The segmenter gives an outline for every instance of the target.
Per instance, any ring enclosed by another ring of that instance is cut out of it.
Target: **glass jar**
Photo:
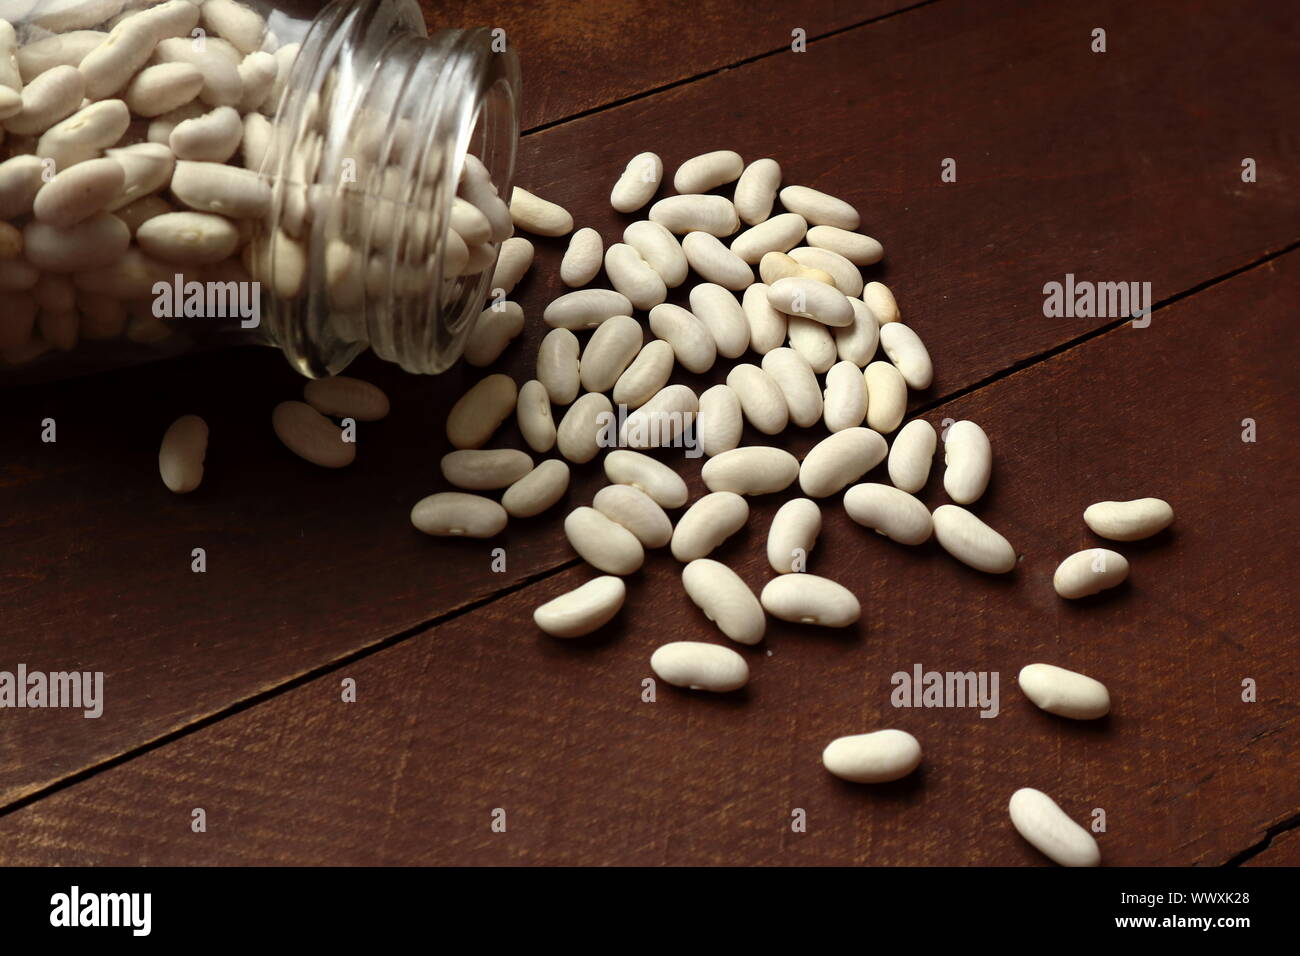
[[[508,203],[518,137],[520,80],[517,60],[499,35],[486,29],[427,31],[415,0],[336,0],[325,5],[287,0],[0,0],[0,16],[15,28],[11,40],[0,23],[0,86],[23,86],[19,111],[4,121],[0,193],[0,294],[9,301],[0,318],[0,379],[29,380],[98,369],[213,345],[254,341],[277,346],[301,373],[314,377],[336,374],[366,348],[414,373],[438,373],[455,361],[486,297],[501,240],[509,234]],[[6,43],[15,49],[9,74],[19,82],[6,82]],[[125,171],[122,188],[107,201],[120,167]],[[74,102],[59,102],[78,82],[84,85]]]

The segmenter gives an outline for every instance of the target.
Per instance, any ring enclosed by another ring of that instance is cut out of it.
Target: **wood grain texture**
[[[430,28],[482,26],[505,29],[508,42],[519,56],[524,80],[522,129],[533,129],[649,90],[672,84],[763,54],[790,48],[793,28],[801,28],[810,39],[915,5],[907,0],[818,0],[793,7],[778,0],[636,0],[620,3],[577,3],[554,0],[521,3],[510,0],[420,0]]]
[[[1158,298],[1245,263],[1297,237],[1296,194],[1286,168],[1297,146],[1282,130],[1294,97],[1267,78],[1286,74],[1290,22],[1266,5],[1241,20],[1209,5],[1188,19],[1170,18],[1157,6],[1110,11],[1112,59],[1086,53],[1090,13],[1023,1],[989,11],[974,4],[935,4],[814,44],[808,53],[767,59],[524,138],[520,181],[561,202],[611,240],[628,220],[609,210],[606,191],[630,155],[649,146],[661,148],[669,167],[724,137],[748,156],[776,152],[792,179],[844,194],[866,212],[865,228],[886,241],[887,265],[871,270],[896,288],[907,320],[930,342],[937,361],[937,383],[913,404],[926,404],[1073,338],[1102,321],[1043,319],[1040,289],[1069,270],[1098,279],[1151,279]],[[411,378],[369,359],[354,368],[393,395],[391,419],[362,429],[359,462],[344,474],[323,473],[285,453],[269,431],[269,410],[301,384],[273,352],[234,351],[7,394],[0,450],[6,552],[0,586],[9,632],[6,660],[37,669],[104,669],[113,705],[96,723],[56,711],[29,711],[0,725],[0,800],[5,803],[399,633],[437,619],[573,559],[558,532],[564,511],[587,500],[603,480],[597,465],[580,468],[566,502],[545,517],[514,524],[500,540],[470,546],[424,539],[406,521],[411,503],[443,486],[437,471],[446,408],[482,372],[460,368],[435,380]],[[199,493],[177,500],[156,479],[156,445],[168,422],[187,411],[203,415],[213,427],[207,476]],[[531,377],[543,305],[562,290],[557,273],[563,242],[540,239],[537,265],[518,292],[531,322],[500,365],[520,382]],[[1260,159],[1261,182],[1240,185],[1237,156],[1243,152]],[[1226,51],[1234,65],[1209,81],[1197,63]],[[960,158],[958,184],[938,183],[938,161],[955,153]],[[60,423],[57,446],[39,442],[40,421],[48,415]],[[505,574],[484,573],[498,545],[510,555]],[[193,547],[208,549],[208,573],[189,572]],[[786,435],[792,450],[803,451],[820,431]],[[683,380],[700,388],[722,378],[723,369]],[[818,111],[805,110],[809,90],[828,90]],[[1140,49],[1115,43],[1123,35],[1142,38]],[[518,444],[513,424],[499,441]]]
[[[1300,838],[1294,828],[1276,835],[1269,846],[1256,856],[1246,861],[1243,865],[1254,867],[1300,867]]]
[[[1300,394],[1294,370],[1300,253],[1292,253],[1157,312],[1150,329],[1120,328],[934,410],[926,419],[973,418],[989,432],[995,452],[995,479],[975,510],[1014,544],[1023,558],[1013,574],[995,578],[966,569],[933,544],[905,549],[850,523],[835,497],[822,503],[826,522],[809,570],[841,580],[863,599],[863,621],[840,633],[772,622],[764,644],[744,651],[754,675],[744,692],[718,697],[660,686],[654,704],[640,699],[650,651],[668,639],[722,640],[680,591],[678,563],[659,551],[630,582],[629,606],[599,634],[569,642],[547,639],[528,623],[532,607],[591,575],[584,567],[566,571],[0,818],[5,863],[425,864],[429,863],[822,864],[1039,864],[1046,861],[1014,834],[1004,810],[1011,791],[1028,784],[1049,792],[1077,820],[1104,808],[1103,859],[1109,864],[1222,864],[1300,810],[1294,755],[1300,741],[1292,554],[1300,520],[1280,490],[1296,471],[1289,414]],[[1173,528],[1146,542],[1115,545],[1134,565],[1129,583],[1098,598],[1066,603],[1051,590],[1052,570],[1067,553],[1100,544],[1080,518],[1093,500],[1163,495],[1178,512]],[[820,767],[819,751],[835,735],[900,726],[921,739],[927,756],[919,773],[893,785],[859,787],[833,779]],[[997,671],[1001,713],[982,720],[973,709],[894,709],[889,675],[918,665],[937,671]],[[1113,714],[1099,722],[1070,722],[1034,709],[1014,684],[1019,667],[1036,660],[1057,663],[1103,680],[1112,692]],[[755,500],[751,524],[716,553],[757,589],[768,577],[761,542],[782,494]],[[932,508],[944,501],[938,467],[921,496]],[[191,808],[208,811],[209,832],[188,832]],[[1222,318],[1250,310],[1251,326],[1233,333]],[[356,679],[359,702],[339,702],[342,679]],[[1241,701],[1241,680],[1258,681],[1258,702]],[[1243,444],[1241,420],[1255,419],[1259,441]],[[795,808],[808,811],[807,833],[790,832]],[[507,833],[490,831],[495,808],[507,811]]]

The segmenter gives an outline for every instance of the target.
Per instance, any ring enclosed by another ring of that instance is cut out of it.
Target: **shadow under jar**
[[[279,347],[297,370],[312,377],[336,374],[367,348],[413,373],[438,373],[455,361],[486,297],[500,244],[510,233],[508,203],[518,137],[520,80],[517,59],[488,29],[427,31],[415,0],[337,0],[326,5],[254,0],[0,0],[0,298],[0,379],[12,382],[60,377],[221,344],[258,342]]]

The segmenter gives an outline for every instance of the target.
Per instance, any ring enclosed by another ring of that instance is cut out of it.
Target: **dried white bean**
[[[1129,564],[1123,555],[1109,549],[1095,548],[1074,553],[1061,562],[1054,575],[1053,582],[1056,592],[1063,598],[1076,599],[1092,595],[1120,584],[1128,577]]]
[[[922,761],[922,751],[919,743],[913,735],[901,730],[889,729],[870,733],[841,737],[834,740],[823,750],[822,763],[829,772],[842,779],[860,783],[880,783],[898,780],[912,773]]]
[[[523,308],[517,302],[501,301],[482,311],[465,341],[463,356],[470,366],[485,367],[496,361],[512,341],[522,332],[525,322]]]
[[[766,551],[768,562],[775,571],[781,574],[806,571],[807,561],[819,535],[822,525],[822,515],[818,505],[809,498],[795,498],[783,504],[774,517],[768,532]]]
[[[867,396],[864,378],[858,366],[850,361],[841,361],[832,366],[826,374],[826,385],[823,404],[825,425],[829,431],[836,432],[859,426],[865,419],[867,407]]]
[[[653,196],[659,187],[663,174],[663,164],[659,156],[652,152],[643,152],[632,158],[612,189],[610,199],[612,207],[617,211],[623,213],[630,213],[642,208]]]
[[[887,434],[895,430],[902,421],[907,405],[907,385],[902,375],[895,366],[888,362],[876,361],[869,363],[864,371],[864,379],[868,395],[867,422],[870,427],[883,434]]]
[[[829,579],[806,573],[779,576],[769,581],[761,592],[760,601],[764,609],[773,616],[785,621],[828,627],[845,627],[857,622],[861,613],[861,606],[856,596],[845,587]]]
[[[774,435],[784,430],[789,420],[789,410],[786,399],[774,378],[762,369],[751,364],[738,364],[728,373],[726,384],[736,394],[745,417],[757,430],[765,434]]]
[[[680,517],[674,530],[670,546],[673,557],[684,563],[705,557],[746,524],[749,516],[749,508],[743,497],[730,492],[715,492],[702,496]]]
[[[168,146],[152,143],[140,143],[125,147],[107,150],[107,157],[117,162],[124,171],[124,184],[119,194],[106,208],[110,211],[115,211],[159,190],[168,184],[174,171],[175,159]],[[81,165],[89,165],[91,161]]]
[[[649,321],[651,331],[658,338],[665,340],[672,346],[677,362],[689,371],[698,374],[709,370],[716,360],[717,348],[715,340],[705,325],[694,314],[679,306],[668,303],[661,303],[650,310]]]
[[[749,670],[744,658],[728,647],[698,642],[670,642],[659,648],[651,655],[650,667],[659,678],[675,686],[714,692],[728,692],[740,689],[748,682]]]
[[[733,294],[721,285],[707,282],[694,286],[689,294],[690,312],[706,327],[716,343],[717,354],[727,358],[736,358],[743,354],[750,345],[750,333],[744,310]]]
[[[548,333],[540,343],[536,365],[536,376],[545,388],[552,403],[563,406],[572,403],[577,396],[580,386],[580,343],[572,332],[563,328],[557,328]]]
[[[177,161],[171,181],[171,192],[178,200],[196,211],[217,213],[234,219],[262,219],[268,214],[271,204],[271,188],[254,171],[213,162]]]
[[[1099,719],[1110,711],[1109,691],[1101,682],[1076,672],[1045,663],[1035,663],[1023,667],[1019,673],[1018,681],[1023,692],[1036,706],[1050,713],[1073,719]]]
[[[741,220],[752,227],[768,219],[781,181],[781,168],[774,159],[764,158],[747,165],[737,182],[734,194],[734,205]]]
[[[788,186],[780,191],[780,198],[783,205],[787,210],[801,214],[810,224],[835,226],[847,230],[856,230],[860,224],[860,217],[856,209],[848,203],[833,196],[805,186]]]
[[[664,463],[641,453],[624,450],[615,450],[608,453],[604,460],[604,469],[606,476],[612,483],[629,485],[639,488],[664,508],[678,508],[686,503],[688,496],[686,484],[680,476]]]
[[[849,488],[844,497],[844,507],[851,519],[901,544],[918,545],[930,539],[933,529],[932,516],[924,504],[912,495],[892,486],[875,483],[862,483]]]
[[[561,280],[567,286],[574,288],[585,286],[593,280],[600,270],[603,257],[603,242],[598,231],[588,226],[574,232],[561,262],[560,271]]]
[[[196,212],[175,212],[155,216],[140,225],[135,237],[140,247],[148,254],[164,261],[187,265],[215,264],[229,258],[239,246],[241,238],[239,230],[231,220],[215,214]],[[75,166],[73,171],[89,166],[95,161]]]
[[[573,230],[573,219],[570,213],[560,205],[544,199],[516,185],[513,190],[510,206],[511,218],[516,227],[540,236],[555,237],[566,235]]]
[[[579,507],[570,513],[564,520],[565,534],[574,550],[586,561],[594,567],[609,574],[626,575],[636,572],[644,563],[644,549],[634,534],[593,508]]]
[[[793,349],[783,347],[771,350],[762,357],[762,368],[777,384],[786,400],[790,421],[800,427],[810,427],[822,417],[823,405],[821,388],[809,363]]]
[[[780,492],[791,485],[799,474],[799,462],[793,455],[783,449],[770,446],[745,446],[720,453],[707,461],[701,470],[701,478],[710,491],[727,491],[743,495],[760,495]]]
[[[888,452],[887,443],[879,434],[869,428],[852,427],[834,433],[817,444],[807,453],[799,469],[799,482],[804,493],[810,497],[820,498],[835,494],[884,460]]]
[[[626,595],[626,586],[621,577],[607,575],[598,577],[535,608],[533,619],[540,629],[551,636],[561,638],[574,638],[590,634],[612,620],[623,606]]]
[[[203,74],[204,83],[198,97],[209,106],[237,106],[243,95],[243,86],[237,65],[220,52],[216,44],[210,42],[205,44],[203,50],[196,47],[192,39],[187,36],[164,39],[158,42],[153,52],[154,59],[161,63],[185,62],[193,65]],[[84,73],[86,61],[83,61],[82,68]]]
[[[1173,522],[1174,514],[1170,505],[1161,499],[1148,497],[1129,501],[1106,501],[1093,504],[1085,510],[1083,518],[1088,527],[1096,534],[1107,539],[1119,541],[1133,541],[1148,538],[1162,531]]]
[[[705,232],[691,231],[683,239],[681,245],[689,264],[703,278],[727,289],[739,292],[754,282],[753,272],[746,262],[725,246],[718,238]]]
[[[510,516],[521,518],[533,517],[555,505],[564,495],[569,485],[570,471],[567,463],[554,459],[547,459],[510,486],[503,494],[501,503]]]
[[[600,451],[602,434],[606,430],[607,422],[613,415],[613,408],[608,398],[602,393],[588,392],[580,397],[570,406],[557,427],[557,448],[564,458],[576,464],[582,464],[592,460]]]
[[[634,247],[642,257],[660,276],[668,288],[675,288],[681,285],[687,276],[689,267],[685,254],[677,238],[659,223],[648,220],[642,220],[630,224],[624,229],[623,238],[625,243]]]
[[[789,346],[807,360],[814,373],[825,374],[835,364],[837,356],[837,347],[830,328],[815,320],[795,315],[790,315],[787,326]],[[861,372],[855,367],[855,373],[861,378]]]
[[[764,255],[772,251],[787,252],[802,241],[807,231],[807,224],[801,215],[793,213],[785,213],[764,221],[739,234],[731,243],[731,251],[749,265],[758,265]]]
[[[169,138],[169,144],[177,159],[219,163],[224,163],[232,157],[238,149],[243,133],[243,124],[239,113],[232,106],[220,106],[201,116],[180,122],[173,130]]]
[[[890,289],[882,283],[874,281],[866,284],[862,292],[862,299],[876,318],[877,322],[882,326],[889,323],[900,321],[900,313],[894,296]]]
[[[725,636],[741,644],[752,645],[762,641],[766,625],[766,616],[757,598],[735,571],[719,562],[707,558],[691,561],[682,570],[682,583],[688,596],[701,610],[709,620],[714,622]]]
[[[414,505],[411,512],[411,523],[422,533],[437,536],[452,536],[476,538],[490,538],[503,531],[509,519],[506,510],[497,502],[482,496],[458,492],[442,492],[425,497]]]
[[[636,309],[648,310],[663,302],[667,296],[667,288],[663,279],[642,257],[634,247],[623,243],[617,243],[610,246],[604,257],[605,269],[611,283],[617,291],[625,295]]]
[[[58,173],[36,194],[32,210],[37,219],[57,228],[68,228],[105,209],[120,193],[125,183],[125,173],[121,165],[110,157],[82,163]]]
[[[543,321],[553,328],[576,330],[595,328],[614,315],[632,315],[633,308],[627,297],[618,292],[607,289],[583,289],[560,296],[548,305],[543,314]]]
[[[490,439],[502,422],[514,412],[517,401],[517,386],[509,376],[499,373],[486,376],[469,389],[453,406],[447,417],[446,434],[453,447],[461,449],[480,448]]]
[[[683,162],[678,168],[674,176],[674,189],[680,194],[692,194],[703,193],[737,179],[744,169],[743,159],[738,153],[728,150],[719,150],[695,156]]]
[[[198,487],[202,480],[209,432],[208,427],[202,418],[195,415],[185,415],[173,422],[164,434],[159,453],[159,467],[163,482],[172,492],[180,494],[192,491]]]
[[[21,110],[4,121],[3,126],[8,132],[23,135],[43,133],[58,122],[73,113],[81,102],[84,94],[84,84],[82,75],[76,68],[69,66],[58,66],[44,72],[23,88],[21,96],[22,106]]]
[[[898,489],[914,494],[923,488],[928,478],[937,443],[937,437],[933,426],[923,419],[916,419],[904,426],[895,437],[888,459],[889,478]]]
[[[304,400],[322,414],[333,417],[348,417],[361,421],[376,421],[385,418],[390,410],[390,403],[386,394],[378,387],[368,382],[347,375],[308,381],[304,387]]]
[[[1022,788],[1013,794],[1009,803],[1009,813],[1013,824],[1020,835],[1046,856],[1062,866],[1073,867],[1097,866],[1100,862],[1100,852],[1095,839],[1087,830],[1069,818],[1047,794],[1033,788]]]
[[[45,131],[38,141],[36,151],[38,156],[53,161],[56,169],[66,169],[78,163],[97,157],[101,151],[117,143],[126,132],[130,123],[129,110],[121,100],[104,100],[86,106]]]
[[[148,118],[158,117],[193,101],[198,95],[204,80],[202,73],[190,63],[166,63],[147,67],[139,72],[130,82],[121,97],[133,114]]]
[[[344,440],[344,434],[341,429],[309,405],[296,401],[286,401],[276,405],[272,415],[272,427],[279,440],[293,453],[315,465],[331,468],[345,467],[355,461],[356,443]]]
[[[807,242],[809,246],[826,249],[844,257],[857,266],[867,266],[875,264],[883,258],[884,252],[882,244],[875,239],[869,236],[828,225],[817,225],[807,230]]]
[[[593,498],[592,507],[635,535],[645,548],[660,548],[668,544],[672,536],[673,526],[662,507],[642,491],[630,485],[612,484],[599,490]]]
[[[599,326],[592,335],[580,359],[580,381],[583,389],[589,392],[602,392],[610,390],[641,349],[643,338],[642,327],[637,320],[629,316],[614,316]]]
[[[266,22],[255,10],[235,0],[205,0],[201,10],[203,26],[211,33],[230,42],[240,53],[249,54],[260,49],[266,32]]]
[[[671,447],[691,426],[698,411],[698,398],[690,388],[682,384],[667,385],[626,418],[619,432],[619,445],[631,448]]]
[[[908,386],[915,390],[924,390],[933,383],[933,365],[926,347],[913,329],[900,323],[890,323],[879,330],[880,344],[891,362],[898,368]]]
[[[501,289],[503,294],[508,296],[531,266],[534,256],[534,247],[530,241],[522,237],[509,237],[502,243],[490,286],[493,290]]]
[[[774,308],[789,315],[795,315],[815,320],[829,326],[836,327],[853,325],[854,313],[846,296],[832,286],[803,277],[788,277],[776,280],[767,290],[768,300]]]
[[[619,377],[613,388],[613,401],[615,405],[622,405],[634,410],[648,401],[668,383],[674,367],[675,359],[672,346],[664,340],[655,339],[645,345],[635,359]]]
[[[863,280],[859,271],[848,259],[830,250],[804,246],[790,250],[789,256],[804,269],[811,269],[818,273],[829,275],[833,286],[846,296],[859,296],[864,290]]]
[[[768,286],[763,283],[754,283],[745,290],[742,300],[742,310],[749,328],[750,338],[750,346],[757,354],[764,355],[770,351],[783,345],[786,339],[788,323],[787,316],[772,306],[767,297]]]
[[[527,444],[535,451],[541,453],[547,452],[554,446],[557,435],[556,426],[552,416],[550,401],[545,388],[540,381],[530,380],[521,387],[518,394],[516,415],[521,434]]]
[[[125,223],[110,214],[101,212],[64,230],[37,220],[29,221],[23,230],[24,253],[26,260],[36,267],[45,271],[63,273],[91,273],[97,270],[114,267],[126,257],[131,237]]]
[[[860,369],[870,363],[876,352],[879,339],[879,326],[869,308],[860,299],[850,298],[849,302],[854,312],[853,325],[835,328],[833,332],[836,340],[837,353],[840,359],[851,362]]]
[[[451,452],[443,456],[440,464],[441,472],[448,482],[459,488],[473,491],[498,490],[509,486],[533,470],[533,460],[524,452],[514,449],[465,449]]]
[[[972,568],[989,573],[1007,573],[1015,568],[1017,561],[1015,550],[1005,538],[972,513],[956,505],[942,505],[932,513],[934,536],[944,550]]]
[[[992,459],[991,445],[987,436],[977,424],[971,421],[959,421],[948,427],[944,436],[945,448],[945,460],[944,487],[949,497],[957,504],[969,504],[978,500],[984,493],[991,475]]]
[[[704,454],[710,457],[736,448],[739,444],[743,429],[743,419],[741,405],[734,391],[726,385],[720,384],[707,389],[699,398],[699,410],[696,422],[696,434]]]
[[[728,236],[737,230],[739,221],[735,208],[729,200],[722,196],[689,194],[667,197],[656,202],[650,209],[649,219],[662,225],[672,233],[683,234],[695,231],[706,232],[717,237]]]

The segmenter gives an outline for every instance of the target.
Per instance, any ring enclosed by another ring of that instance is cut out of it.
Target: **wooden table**
[[[5,393],[0,419],[2,668],[103,670],[107,705],[97,721],[64,710],[0,710],[0,862],[11,864],[1044,864],[1010,827],[1005,803],[1018,786],[1043,788],[1079,821],[1104,808],[1107,864],[1295,864],[1300,806],[1295,485],[1300,213],[1296,22],[1290,4],[817,1],[799,5],[710,0],[596,4],[426,3],[431,24],[503,26],[522,59],[526,91],[517,182],[559,202],[611,241],[629,220],[608,208],[608,189],[631,154],[653,148],[669,168],[708,148],[779,158],[787,178],[851,199],[888,255],[866,273],[889,284],[936,360],[934,387],[913,396],[909,417],[977,420],[995,446],[994,482],[975,510],[1017,546],[1019,568],[997,579],[968,570],[931,544],[905,549],[852,524],[834,498],[809,570],[843,581],[863,600],[862,622],[842,632],[772,623],[744,693],[713,697],[660,686],[654,703],[641,700],[651,650],[669,639],[723,640],[681,592],[679,564],[660,551],[631,579],[625,612],[595,636],[561,643],[533,628],[532,608],[589,577],[561,536],[562,517],[604,483],[598,465],[580,467],[563,505],[486,543],[427,539],[409,526],[410,504],[438,488],[447,406],[480,372],[461,369],[427,380],[364,358],[354,369],[390,392],[393,415],[362,430],[356,465],[334,474],[292,457],[270,433],[269,410],[302,386],[275,351],[235,350]],[[1176,525],[1151,541],[1117,546],[1133,563],[1130,583],[1098,599],[1062,602],[1049,581],[1061,557],[1097,542],[1080,520],[1089,502],[1152,495],[1172,502]],[[819,751],[833,737],[888,726],[911,730],[926,748],[922,770],[896,785],[850,786],[822,770]],[[1094,281],[1150,281],[1156,306],[1146,329],[1117,318],[1044,318],[1043,285],[1069,274]],[[1041,659],[1085,672],[1109,685],[1115,708],[1102,722],[1069,722],[1035,709],[1014,684],[1020,666]],[[1002,711],[990,720],[969,709],[893,709],[890,674],[924,669],[999,673]],[[203,488],[178,498],[157,480],[156,447],[166,424],[185,411],[204,415],[212,434]],[[559,293],[560,240],[539,240],[536,264],[517,292],[530,321],[499,366],[521,382],[531,376],[544,304]],[[716,553],[757,589],[768,577],[762,541],[784,494],[755,499],[751,524]],[[820,426],[780,437],[797,454],[825,433]],[[921,497],[932,507],[944,502],[938,466]],[[722,380],[726,364],[681,380],[698,387]],[[697,496],[700,462],[674,458]],[[39,441],[44,417],[58,421],[58,443]],[[207,549],[207,573],[190,572],[192,548]],[[806,30],[807,53],[790,52],[793,29]],[[1258,181],[1242,182],[1242,159],[1256,161]],[[1091,52],[1096,27],[1106,29],[1107,53]],[[957,182],[940,181],[946,158],[956,160]],[[192,832],[194,808],[206,811],[207,832]]]

